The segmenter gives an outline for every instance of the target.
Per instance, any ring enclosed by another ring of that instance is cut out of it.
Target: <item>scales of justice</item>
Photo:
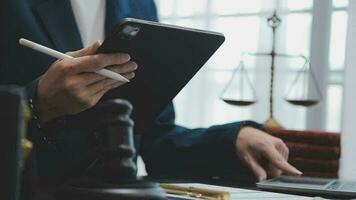
[[[316,81],[315,75],[312,70],[309,58],[303,55],[294,55],[279,53],[276,52],[276,31],[282,21],[274,10],[273,15],[267,19],[268,25],[272,30],[272,50],[266,53],[264,52],[246,52],[242,53],[240,63],[236,69],[233,72],[232,78],[229,80],[222,93],[221,98],[223,101],[231,105],[238,106],[249,106],[254,104],[258,101],[257,98],[256,92],[250,80],[246,69],[245,68],[244,60],[246,56],[263,57],[271,57],[270,71],[269,104],[269,118],[264,122],[265,128],[284,128],[276,119],[274,115],[274,93],[276,58],[297,59],[302,59],[303,64],[293,81],[284,98],[288,102],[293,105],[298,106],[309,107],[317,105],[322,99],[321,91]]]

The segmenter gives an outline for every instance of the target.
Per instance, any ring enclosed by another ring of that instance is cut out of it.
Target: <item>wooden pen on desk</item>
[[[168,194],[172,194],[186,196],[195,198],[199,199],[210,200],[229,200],[230,198],[230,193],[228,192],[218,191],[214,190],[191,187],[180,186],[171,184],[161,184],[161,186]]]

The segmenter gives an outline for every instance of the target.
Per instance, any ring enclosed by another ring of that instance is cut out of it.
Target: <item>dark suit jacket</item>
[[[37,80],[55,60],[50,57],[19,46],[18,39],[24,37],[63,52],[77,50],[83,47],[69,0],[2,0],[0,4],[0,24],[1,30],[0,45],[0,84],[14,84],[26,86],[28,98],[35,98],[36,92]],[[156,124],[141,137],[141,142],[137,139],[137,147],[145,162],[148,172],[152,175],[165,175],[182,177],[227,175],[228,176],[233,174],[238,176],[245,172],[244,167],[235,154],[235,141],[239,130],[243,125],[260,126],[252,122],[242,122],[210,127],[206,129],[188,129],[174,124],[174,108],[171,102],[157,119]],[[85,158],[89,157],[95,144],[92,138],[85,134],[81,134],[82,130],[71,127],[66,121],[66,116],[55,120],[53,128],[47,133],[40,132],[33,120],[30,126],[29,136],[34,142],[36,146],[39,176],[41,181],[46,182],[60,181],[66,179],[86,164]],[[107,34],[121,18],[128,17],[157,21],[156,8],[152,0],[107,0],[107,7],[105,27]]]

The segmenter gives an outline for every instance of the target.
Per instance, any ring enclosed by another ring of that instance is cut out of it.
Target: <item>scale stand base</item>
[[[264,125],[266,129],[284,129],[282,125],[278,122],[277,121],[277,120],[272,117],[270,117],[265,121]]]

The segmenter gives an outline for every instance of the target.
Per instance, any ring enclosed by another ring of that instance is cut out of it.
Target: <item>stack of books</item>
[[[276,137],[281,138],[285,142],[288,147],[290,151],[289,162],[297,168],[302,171],[304,176],[316,177],[333,178],[338,178],[339,165],[339,161],[341,153],[340,144],[340,134],[336,133],[315,131],[299,131],[279,129],[270,129],[266,131]]]

